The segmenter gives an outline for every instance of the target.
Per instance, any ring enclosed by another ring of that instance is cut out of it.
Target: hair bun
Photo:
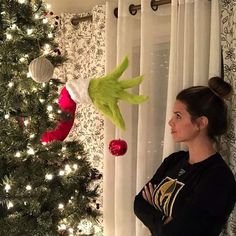
[[[213,77],[209,79],[208,84],[209,87],[214,93],[222,98],[225,98],[229,96],[230,95],[231,95],[232,90],[232,86],[221,78],[219,77]]]

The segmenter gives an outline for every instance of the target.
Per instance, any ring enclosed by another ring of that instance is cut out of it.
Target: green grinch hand
[[[117,103],[119,100],[123,100],[129,103],[134,104],[139,104],[147,100],[149,96],[144,96],[132,94],[125,91],[125,89],[134,87],[140,84],[143,80],[142,76],[135,77],[135,78],[118,81],[119,78],[128,66],[128,58],[126,57],[123,61],[113,72],[109,74],[104,77],[93,79],[89,82],[88,92],[91,99],[96,108],[100,111],[106,116],[118,127],[123,130],[125,130],[125,123],[124,121]]]

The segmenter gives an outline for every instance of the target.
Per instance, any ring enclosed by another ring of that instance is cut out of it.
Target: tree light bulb
[[[69,164],[65,165],[65,170],[67,174],[71,173],[71,171],[72,171],[70,166],[68,165]]]
[[[65,173],[65,171],[61,170],[59,172],[60,177],[61,175],[62,177]]]
[[[64,209],[64,206],[61,202],[58,206],[58,209]]]
[[[10,34],[6,34],[7,39],[10,40],[14,37]]]
[[[32,76],[32,75],[29,71],[27,74],[27,78],[33,77]]]
[[[35,153],[35,151],[31,148],[29,148],[27,152],[29,155],[34,155]]]
[[[48,23],[48,19],[44,18],[43,21],[44,24],[47,24]]]
[[[39,99],[40,102],[43,103],[46,101],[43,99]]]
[[[50,45],[49,44],[45,44],[44,47],[46,49],[50,49]]]
[[[32,187],[29,185],[27,185],[26,188],[26,190],[30,191],[31,189],[32,191]]]
[[[5,119],[9,119],[10,115],[8,114],[7,113],[4,117]]]
[[[78,169],[78,165],[76,164],[73,165],[74,170],[77,170]]]
[[[30,35],[33,33],[33,29],[27,29],[27,34]]]
[[[47,108],[48,111],[52,111],[53,109],[53,108],[50,104]]]
[[[34,16],[35,19],[39,19],[39,14],[35,14],[35,18]]]
[[[11,186],[8,184],[6,184],[4,190],[5,188],[6,193],[7,192],[11,189]]]
[[[15,25],[14,23],[11,27],[11,29],[15,30],[17,27],[16,23]]]
[[[32,140],[35,136],[35,134],[31,134],[30,137]]]
[[[13,82],[9,82],[8,85],[10,88],[13,87],[14,83]]]
[[[44,54],[49,54],[51,49],[50,45],[49,44],[45,44],[44,47]]]
[[[20,157],[21,155],[22,154],[18,151],[17,153],[16,151],[15,157]]]
[[[12,202],[10,200],[7,204],[7,208],[9,209],[13,207],[14,206]]]
[[[53,117],[53,114],[49,114],[49,118],[52,119],[53,119],[54,115]]]
[[[51,33],[49,33],[48,36],[48,38],[53,38],[53,34]]]
[[[22,57],[18,60],[22,63],[26,61],[26,58]]]
[[[26,0],[18,0],[19,3],[22,4],[26,2]]]
[[[52,180],[53,179],[53,175],[51,174],[46,174],[45,177],[47,180]]]
[[[29,121],[27,120],[26,121],[25,119],[24,124],[26,127],[29,123]]]

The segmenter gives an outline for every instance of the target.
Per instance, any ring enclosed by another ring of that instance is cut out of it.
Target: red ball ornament
[[[109,145],[109,149],[112,155],[119,156],[124,155],[126,153],[127,149],[127,145],[126,141],[119,139],[117,140],[112,140]]]

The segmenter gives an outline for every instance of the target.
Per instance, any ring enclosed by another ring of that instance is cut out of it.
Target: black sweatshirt
[[[216,153],[203,161],[193,164],[188,164],[189,152],[180,151],[171,155],[165,159],[154,175],[150,182],[157,186],[154,190],[152,198],[153,205],[149,204],[142,196],[142,189],[135,199],[134,204],[134,211],[136,215],[149,229],[153,236],[218,236],[229,215],[233,208],[236,201],[236,185],[233,174],[222,158],[220,154]],[[164,225],[163,223],[167,217],[173,217],[172,221]]]

